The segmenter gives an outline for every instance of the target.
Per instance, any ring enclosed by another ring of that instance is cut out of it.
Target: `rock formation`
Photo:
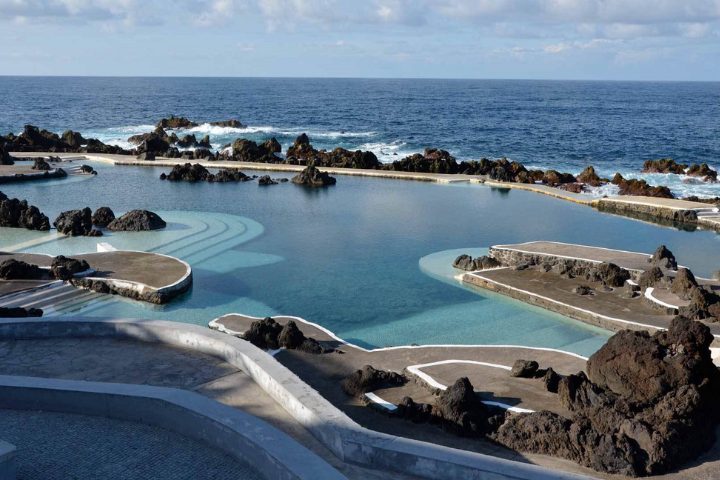
[[[243,334],[242,338],[252,343],[259,348],[264,349],[277,349],[282,348],[298,350],[308,353],[317,354],[328,352],[317,340],[305,336],[299,329],[294,321],[290,320],[285,326],[278,324],[271,316],[264,319],[252,322],[250,328]]]
[[[18,318],[37,317],[41,317],[43,314],[43,310],[35,308],[9,307],[0,307],[0,318]]]
[[[159,216],[153,212],[145,210],[133,210],[128,212],[120,217],[113,220],[106,227],[112,231],[144,231],[161,229],[166,227],[166,222]]]
[[[220,169],[217,174],[212,174],[205,167],[200,164],[194,164],[186,163],[182,165],[175,165],[169,174],[161,173],[160,180],[196,182],[202,181],[213,182],[239,182],[252,180],[241,171],[234,169]]]
[[[643,163],[642,173],[664,173],[683,174],[687,168],[687,165],[676,163],[672,158],[662,158],[664,159],[648,160]]]
[[[0,138],[0,165],[12,165],[14,164],[14,160],[6,150],[1,137]]]
[[[115,218],[115,215],[113,211],[110,207],[99,207],[92,215],[91,220],[93,225],[104,228],[108,226]]]
[[[611,182],[619,187],[619,194],[624,195],[645,196],[663,198],[674,198],[674,196],[668,187],[664,186],[650,186],[645,180],[631,179],[625,180],[620,173],[616,173]]]
[[[9,280],[37,280],[47,278],[48,276],[47,272],[37,266],[26,262],[13,259],[9,259],[0,263],[0,279]]]
[[[713,433],[718,419],[717,402],[720,398],[720,375],[711,358],[709,347],[713,338],[707,326],[676,316],[668,330],[653,334],[626,330],[616,334],[587,361],[587,376],[580,374],[560,378],[558,390],[559,400],[572,414],[568,417],[545,411],[511,416],[491,437],[499,443],[519,451],[553,455],[572,460],[599,471],[636,476],[661,474],[700,454],[714,442]]]
[[[468,271],[485,270],[483,269],[495,268],[501,266],[500,262],[491,257],[484,255],[473,259],[470,255],[464,254],[456,258],[453,263],[453,267],[463,270]]]
[[[71,236],[101,236],[102,233],[93,229],[92,212],[90,208],[87,207],[81,210],[74,210],[62,212],[56,219],[53,224],[57,229],[59,233]]]
[[[347,376],[341,383],[341,389],[348,395],[358,397],[362,397],[365,393],[380,389],[404,385],[407,381],[406,376],[390,371],[378,370],[370,365],[366,365]]]
[[[87,261],[70,258],[61,255],[54,258],[52,262],[50,271],[53,278],[66,281],[71,279],[77,274],[90,270],[90,267]]]
[[[217,121],[209,122],[210,126],[224,127],[239,128],[243,128],[247,127],[238,120],[234,119],[229,119],[231,120]]]
[[[156,128],[168,128],[172,129],[185,128],[191,128],[199,125],[198,124],[184,117],[177,117],[173,115],[169,117],[163,118],[156,124]]]
[[[262,186],[273,185],[278,184],[278,182],[274,180],[268,175],[263,175],[265,176],[260,176],[258,179],[258,184]]]
[[[29,205],[27,201],[23,200],[22,201],[14,198],[10,199],[0,191],[0,227],[7,227],[26,228],[32,230],[36,230],[45,231],[50,229],[50,223],[48,217],[41,213],[37,207]]]
[[[52,168],[48,162],[43,158],[36,158],[31,168],[31,169],[41,171],[48,171],[52,169]]]
[[[336,179],[325,172],[322,172],[315,167],[314,164],[310,164],[299,174],[292,178],[292,182],[296,184],[312,187],[322,187],[336,184]]]
[[[376,169],[382,166],[375,155],[371,152],[367,151],[350,151],[343,148],[336,148],[332,151],[320,150],[313,148],[306,134],[301,134],[287,150],[285,163],[292,164],[306,165],[313,164],[320,167],[349,168],[364,169]]]
[[[675,257],[673,253],[664,245],[660,245],[653,254],[648,260],[648,262],[655,266],[668,269],[677,270],[677,262]]]

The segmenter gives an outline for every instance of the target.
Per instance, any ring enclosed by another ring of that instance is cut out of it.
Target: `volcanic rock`
[[[329,176],[326,172],[322,172],[316,168],[312,163],[306,167],[301,173],[292,178],[292,182],[299,185],[303,185],[311,187],[322,187],[336,184],[336,178]]]
[[[645,161],[643,165],[642,173],[668,173],[681,174],[685,173],[686,165],[676,163],[672,158],[666,158],[662,159]]]
[[[79,132],[75,132],[71,130],[67,130],[62,134],[61,139],[64,142],[71,148],[76,150],[80,148],[81,146],[87,142]]]
[[[93,224],[92,219],[92,211],[87,207],[81,210],[63,211],[52,224],[57,228],[59,233],[71,236],[86,236],[91,232]]]
[[[99,207],[92,215],[91,219],[93,225],[100,227],[107,227],[107,225],[115,219],[115,215],[110,207]]]
[[[9,259],[0,263],[0,279],[9,280],[33,280],[42,279],[47,277],[47,273],[42,269],[36,265],[13,259]]]
[[[603,183],[599,176],[596,173],[594,167],[588,166],[579,174],[577,178],[577,182],[583,183],[595,187],[599,186]]]
[[[616,173],[612,180],[612,183],[618,186],[620,195],[645,196],[663,198],[674,198],[674,196],[668,187],[664,186],[651,186],[644,180],[632,179],[626,180],[618,173]]]
[[[380,389],[403,385],[407,382],[407,378],[403,375],[389,371],[378,370],[369,365],[365,365],[361,369],[357,370],[341,381],[341,389],[348,395],[360,397],[365,393]]]
[[[74,277],[75,274],[84,272],[90,270],[90,267],[87,261],[70,258],[61,255],[54,258],[51,267],[51,275],[57,279],[67,281]]]
[[[14,161],[5,148],[4,144],[3,146],[2,138],[0,136],[0,165],[13,165]]]
[[[693,289],[698,288],[698,284],[692,272],[686,268],[679,268],[671,284],[671,292],[686,300],[690,299]]]
[[[668,269],[677,270],[677,263],[676,259],[674,255],[665,245],[660,245],[653,254],[648,260],[648,262],[659,267]]]
[[[665,276],[661,268],[657,266],[655,266],[647,270],[646,270],[640,275],[638,283],[640,288],[645,289],[649,287],[655,287]]]
[[[133,210],[128,212],[120,217],[113,220],[108,224],[107,228],[112,231],[142,231],[162,229],[166,227],[166,222],[159,216],[153,212],[145,210]]]
[[[36,158],[31,168],[31,169],[35,170],[44,171],[48,171],[52,169],[52,168],[49,163],[42,158]]]
[[[210,122],[208,123],[212,126],[224,127],[239,128],[245,128],[245,125],[243,124],[238,120],[234,119],[229,119],[231,120],[217,121]]]
[[[43,310],[36,308],[10,307],[0,307],[0,318],[18,318],[37,317],[41,317],[43,314]]]
[[[263,186],[272,185],[278,184],[278,182],[274,180],[268,175],[263,175],[265,176],[260,176],[258,179],[258,184]]]
[[[699,165],[695,164],[689,167],[687,171],[687,175],[692,176],[703,177],[703,180],[709,182],[716,182],[717,180],[718,172],[710,167],[705,163]]]
[[[193,127],[198,126],[198,124],[184,117],[176,117],[172,114],[170,117],[161,119],[156,126],[164,129],[167,128],[173,129],[184,128],[189,128]]]
[[[529,378],[533,378],[537,372],[539,368],[539,364],[535,361],[531,361],[519,359],[514,362],[510,374],[512,377]]]
[[[29,205],[25,200],[20,201],[14,198],[10,199],[0,191],[0,227],[7,227],[26,228],[32,230],[36,230],[45,231],[50,229],[50,223],[48,217],[41,213],[37,207]]]

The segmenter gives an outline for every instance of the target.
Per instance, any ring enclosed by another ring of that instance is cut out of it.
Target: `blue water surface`
[[[145,249],[175,255],[192,264],[195,282],[192,292],[167,306],[159,307],[114,298],[84,306],[72,305],[56,313],[167,319],[202,324],[229,311],[260,315],[292,314],[317,322],[347,338],[369,347],[415,343],[518,344],[561,348],[589,355],[606,340],[607,333],[501,296],[464,289],[454,280],[447,266],[458,250],[542,239],[589,244],[649,252],[663,242],[699,275],[709,275],[720,266],[719,235],[709,231],[684,232],[597,212],[591,208],[524,191],[497,190],[481,185],[432,183],[340,176],[336,186],[315,191],[288,183],[263,188],[251,182],[237,184],[175,183],[158,180],[163,168],[116,167],[94,162],[99,174],[86,180],[2,186],[6,194],[26,198],[53,218],[63,209],[109,205],[118,213],[135,208],[145,208],[160,212],[169,222],[168,230],[159,232],[109,234],[101,239],[120,248]],[[74,253],[93,250],[98,239],[59,237],[55,234],[0,228],[0,248],[53,253]]]

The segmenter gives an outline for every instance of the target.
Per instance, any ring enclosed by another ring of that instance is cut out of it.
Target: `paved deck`
[[[163,429],[142,424],[105,418],[48,412],[0,410],[0,431],[3,437],[17,446],[18,479],[29,480],[153,479],[160,480],[234,480],[238,479],[257,480],[263,478],[248,463],[242,463],[203,444]]]
[[[419,425],[387,417],[366,407],[362,401],[348,396],[340,389],[340,380],[368,363],[376,368],[406,373],[412,380],[404,386],[373,392],[388,402],[397,403],[405,396],[410,396],[417,401],[432,402],[435,384],[427,384],[423,377],[412,373],[417,368],[434,382],[443,385],[449,385],[462,376],[468,376],[483,400],[489,402],[498,402],[514,408],[536,410],[547,409],[563,412],[555,397],[545,391],[541,380],[512,378],[508,369],[519,358],[538,361],[542,367],[552,366],[558,373],[569,374],[584,370],[585,358],[559,351],[509,346],[453,346],[397,347],[368,350],[344,342],[325,330],[295,317],[274,317],[280,324],[294,319],[304,334],[342,352],[316,355],[290,350],[282,350],[276,354],[275,358],[360,424],[374,430],[526,462],[526,457],[484,440],[468,442],[441,431],[431,425]],[[222,317],[214,322],[214,326],[237,334],[246,330],[256,318],[234,314]],[[554,459],[544,458],[532,460],[544,465],[553,465]],[[421,366],[448,360],[458,360],[450,364]]]
[[[158,344],[108,338],[53,338],[26,340],[0,340],[0,374],[91,381],[125,383],[180,388],[193,391],[258,417],[283,431],[314,452],[351,479],[383,479],[412,480],[410,476],[388,474],[343,463],[321,444],[243,372],[218,358],[187,349],[174,348]],[[151,476],[133,478],[156,478]]]

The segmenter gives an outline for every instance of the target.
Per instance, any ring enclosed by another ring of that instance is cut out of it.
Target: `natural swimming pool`
[[[713,232],[684,232],[596,212],[589,208],[529,192],[492,189],[481,185],[445,184],[339,176],[337,186],[322,190],[310,190],[287,183],[263,188],[254,183],[228,184],[194,184],[163,182],[157,177],[168,168],[115,167],[96,162],[97,177],[48,183],[6,185],[1,189],[8,195],[27,199],[53,219],[61,210],[108,205],[118,213],[138,207],[159,212],[169,223],[168,230],[156,232],[109,234],[102,238],[73,238],[15,229],[0,228],[0,249],[19,248],[25,251],[69,254],[95,250],[97,241],[107,242],[120,249],[150,250],[177,256],[192,264],[195,282],[191,293],[162,308],[113,297],[85,305],[65,305],[57,314],[159,318],[203,324],[224,313],[237,312],[256,315],[295,314],[325,326],[344,338],[370,347],[415,343],[514,344],[560,348],[589,355],[606,340],[608,333],[494,294],[470,291],[447,279],[446,266],[457,252],[440,252],[543,239],[650,252],[662,242],[699,275],[708,276],[720,266],[719,236]]]

